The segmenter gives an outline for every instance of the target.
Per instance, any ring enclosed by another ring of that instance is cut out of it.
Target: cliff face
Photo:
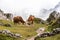
[[[55,11],[53,11],[50,15],[48,19],[47,20],[49,23],[53,21],[58,19],[60,17],[60,13],[59,13]]]
[[[10,13],[4,13],[0,8],[0,19],[7,20],[7,19],[12,20],[13,15]]]
[[[51,26],[53,26],[55,28],[60,28],[60,16],[54,23],[53,22]]]
[[[0,9],[0,19],[4,19],[5,21],[6,17],[5,15],[4,17],[4,12]]]
[[[55,28],[60,28],[60,13],[59,13],[55,11],[53,11],[50,15],[48,19],[47,18],[47,22],[48,22],[50,26],[48,28],[51,30]]]
[[[5,15],[8,20],[12,20],[13,16],[11,13],[6,13],[5,12],[4,17]]]

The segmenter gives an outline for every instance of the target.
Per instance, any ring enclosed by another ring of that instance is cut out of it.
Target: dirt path
[[[36,31],[38,34],[32,37],[27,39],[28,40],[34,40],[35,38],[36,37],[41,34],[44,33],[45,28],[44,27],[42,28],[37,29],[37,31]]]

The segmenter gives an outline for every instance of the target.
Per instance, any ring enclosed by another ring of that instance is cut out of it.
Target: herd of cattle
[[[26,24],[27,22],[28,25],[33,24],[34,18],[36,18],[32,15],[31,14],[26,22],[25,22],[21,16],[17,16],[13,18],[13,20],[14,24],[19,23]]]
[[[54,28],[52,32],[43,32],[45,33],[38,35],[36,38],[35,36],[35,40],[38,38],[41,38],[53,36],[57,34],[60,34],[60,28],[56,28],[55,30]]]

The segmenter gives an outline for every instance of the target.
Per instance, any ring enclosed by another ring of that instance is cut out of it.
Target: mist
[[[47,19],[49,15],[49,11],[48,10],[55,7],[60,1],[60,0],[0,0],[0,9],[2,9],[5,13],[8,12],[6,13],[11,13],[15,16],[22,16],[25,21],[29,16],[30,15],[34,15],[35,17],[42,18],[44,20],[46,20]]]

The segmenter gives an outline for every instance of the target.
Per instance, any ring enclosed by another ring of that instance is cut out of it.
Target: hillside
[[[28,26],[20,24],[13,25],[15,24],[11,21],[1,20],[0,19],[0,23],[9,24],[12,26],[10,27],[8,26],[4,26],[0,25],[0,30],[4,30],[5,29],[9,30],[14,33],[18,33],[22,35],[22,38],[18,38],[17,40],[21,40],[19,39],[23,40],[27,38],[31,37],[37,34],[36,31],[38,28],[42,27],[46,27],[46,25],[44,24],[40,24],[42,23],[38,24],[34,23],[33,27],[32,25]],[[8,37],[7,38],[8,40]],[[12,38],[11,37],[11,39],[12,39]]]
[[[49,31],[50,32],[53,33],[52,31],[54,30],[52,29],[59,28],[60,28],[60,13],[56,11],[52,11],[54,12],[51,12],[47,20],[46,20],[48,24],[46,31],[47,31],[47,36]],[[34,40],[60,40],[60,34],[59,34],[52,36],[47,37],[43,37],[45,35],[46,36],[46,34],[44,34],[43,36],[42,34],[42,38],[40,37],[41,35],[36,37],[36,39]]]
[[[0,30],[2,30],[6,29],[11,31],[11,32],[15,34],[16,33],[20,34],[21,35],[23,36],[21,38],[17,38],[11,37],[7,35],[4,34],[0,34],[0,39],[3,40],[25,40],[29,38],[33,37],[38,34],[36,31],[37,29],[45,27],[43,28],[45,28],[45,32],[47,32],[51,31],[55,28],[56,28],[60,27],[60,20],[59,13],[58,13],[55,11],[53,11],[50,15],[48,19],[47,18],[47,22],[39,18],[35,18],[34,23],[33,25],[27,25],[19,24],[15,24],[11,21],[7,20],[0,20]],[[60,34],[58,34],[54,36],[42,38],[40,38],[39,37],[35,40],[59,40],[60,36],[59,37]],[[53,39],[51,38],[53,37]],[[48,23],[50,24],[47,24]]]
[[[49,24],[48,29],[52,30],[52,29],[56,28],[60,28],[60,13],[56,11],[53,11],[50,15],[48,19],[46,20]]]

